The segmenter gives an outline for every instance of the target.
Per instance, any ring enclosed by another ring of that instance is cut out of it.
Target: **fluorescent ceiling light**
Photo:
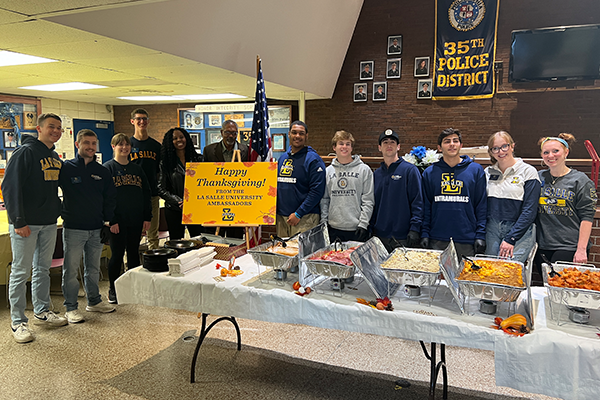
[[[179,99],[188,100],[204,100],[227,99],[237,99],[246,98],[246,96],[237,95],[235,94],[226,93],[222,94],[208,94],[186,95],[182,95],[172,96]]]
[[[70,91],[74,90],[95,89],[105,88],[108,86],[104,86],[78,82],[67,82],[69,83],[64,83],[43,85],[20,87],[20,89],[36,90],[45,91]]]
[[[0,51],[0,67],[7,66],[34,64],[42,63],[57,62],[56,60],[34,56],[8,51]]]
[[[131,97],[118,97],[118,99],[137,101],[170,101],[177,100],[177,99],[171,96],[135,96]]]
[[[234,94],[226,93],[224,94],[209,94],[187,95],[160,96],[145,96],[123,97],[118,97],[119,99],[137,101],[170,101],[193,100],[207,100],[230,99],[236,99],[247,98],[244,96]]]

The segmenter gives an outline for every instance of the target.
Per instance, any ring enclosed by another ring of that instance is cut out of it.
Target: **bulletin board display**
[[[182,108],[178,109],[178,114],[179,126],[185,129],[189,132],[195,142],[195,147],[199,149],[203,152],[204,147],[221,140],[221,133],[222,123],[227,120],[232,120],[236,122],[238,126],[238,142],[250,145],[251,141],[251,133],[254,110],[254,103],[235,103],[231,104],[222,104],[198,105],[194,108]],[[268,106],[270,130],[271,134],[287,134],[291,120],[291,106]]]

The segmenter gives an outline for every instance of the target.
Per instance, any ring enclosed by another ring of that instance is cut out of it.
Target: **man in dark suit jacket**
[[[422,90],[418,92],[418,97],[423,98],[429,98],[431,97],[431,93],[429,90],[429,84],[427,83],[423,83],[422,88]]]
[[[398,42],[398,38],[394,38],[391,46],[389,46],[388,50],[388,54],[392,54],[401,53],[402,51],[402,49]]]
[[[371,71],[370,70],[371,66],[368,63],[364,65],[363,70],[361,73],[361,79],[365,79],[372,78],[373,76]]]
[[[221,133],[222,137],[221,141],[209,145],[204,148],[204,161],[209,162],[231,162],[233,154],[233,152],[237,144],[237,149],[240,150],[241,160],[244,161],[248,161],[248,146],[244,144],[237,142],[238,130],[237,124],[232,120],[226,120],[222,125]]]
[[[244,162],[249,160],[248,146],[242,143],[237,142],[238,130],[237,123],[232,120],[227,120],[223,122],[221,132],[222,140],[205,147],[203,156],[205,162],[231,162],[232,160],[234,148],[240,150],[241,161]],[[219,235],[236,238],[243,238],[244,228],[236,227],[224,227],[219,230]]]
[[[400,76],[400,72],[398,68],[397,69],[397,65],[395,62],[391,64],[391,68],[388,71],[387,77],[396,77]]]
[[[355,100],[366,100],[366,93],[364,93],[364,85],[363,87],[362,85],[358,87],[358,92],[355,93]]]

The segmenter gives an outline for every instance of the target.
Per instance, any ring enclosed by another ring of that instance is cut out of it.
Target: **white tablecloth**
[[[569,323],[558,326],[547,318],[545,288],[534,288],[534,297],[537,301],[536,328],[531,334],[520,337],[513,337],[490,327],[494,317],[478,313],[461,315],[446,287],[440,287],[431,306],[406,299],[399,295],[393,298],[394,312],[381,311],[356,303],[356,296],[374,300],[374,296],[365,283],[358,285],[358,290],[348,290],[342,297],[316,293],[301,297],[293,293],[289,285],[282,287],[262,283],[256,278],[259,270],[249,255],[237,259],[245,274],[219,283],[212,278],[220,274],[216,267],[216,261],[184,277],[172,277],[164,273],[151,273],[141,267],[128,271],[115,282],[119,304],[133,303],[281,323],[298,323],[319,327],[366,333],[495,351],[496,384],[527,392],[544,394],[569,400],[595,399],[600,391],[600,343],[594,327],[579,326]],[[477,300],[472,299],[468,310],[477,311]],[[422,315],[418,311],[424,311],[435,315]]]

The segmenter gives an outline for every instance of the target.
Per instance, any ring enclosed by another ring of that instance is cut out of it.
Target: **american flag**
[[[252,142],[251,161],[270,161],[272,157],[271,138],[269,127],[267,103],[263,77],[261,62],[260,58],[258,61],[258,71],[255,101],[254,116],[252,125],[251,140]]]

